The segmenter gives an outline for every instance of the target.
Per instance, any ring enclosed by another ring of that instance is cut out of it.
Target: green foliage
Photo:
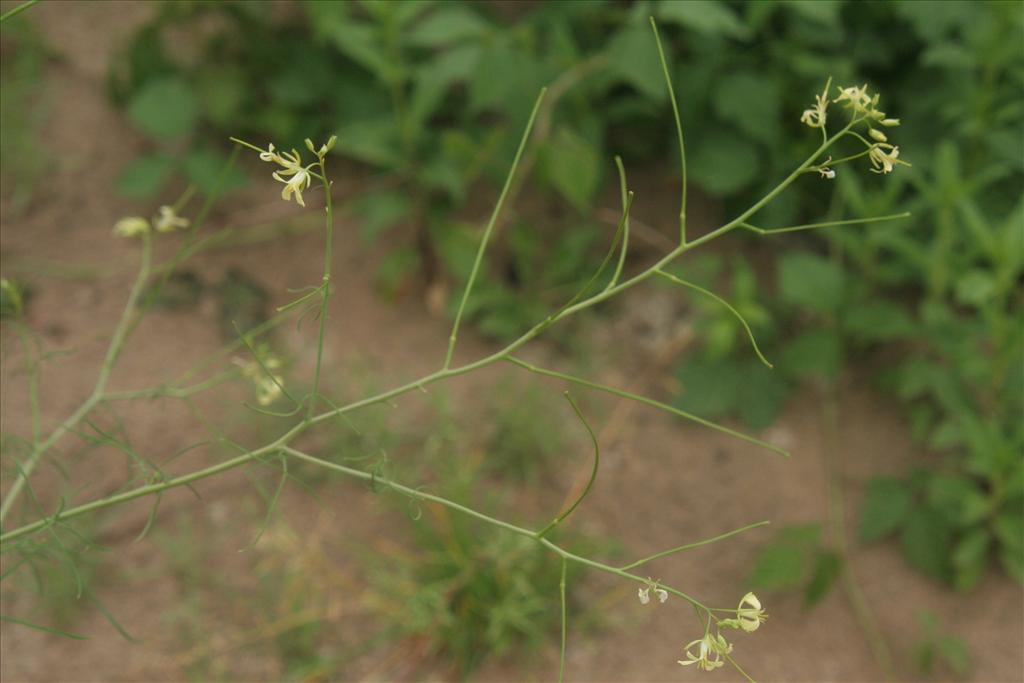
[[[465,677],[486,659],[529,655],[543,642],[556,636],[560,618],[557,599],[561,568],[557,558],[552,558],[536,540],[506,533],[483,533],[480,522],[437,506],[401,501],[400,509],[413,518],[412,553],[383,553],[366,557],[386,633],[396,638],[414,638],[426,643],[427,653],[447,660],[459,675]],[[443,478],[440,494],[455,500],[483,500],[483,509],[491,509],[503,504],[494,497],[480,494],[479,467],[463,459],[449,458],[439,463],[450,475]],[[594,543],[559,532],[559,543],[577,552],[594,551]],[[569,608],[578,603],[575,591],[582,568],[568,565]]]
[[[962,589],[972,588],[981,580],[992,556],[997,555],[1008,573],[1020,579],[1021,534],[1024,511],[1015,500],[1004,506],[998,505],[998,498],[979,488],[970,477],[919,469],[906,480],[878,478],[870,482],[862,508],[859,530],[862,541],[876,541],[898,534],[905,557],[910,564],[924,573]]]
[[[820,526],[816,523],[786,527],[779,531],[771,542],[765,545],[757,559],[748,581],[752,588],[767,591],[798,591],[802,592],[804,607],[812,607],[827,593],[843,570],[842,560],[839,554],[827,548],[822,542]]]
[[[859,534],[861,540],[869,542],[879,540],[894,532],[904,524],[912,507],[912,497],[904,483],[900,480],[887,478],[875,478],[869,483],[861,511]]]
[[[503,478],[509,477],[514,480],[532,482],[546,470],[556,456],[564,455],[569,443],[565,427],[571,415],[563,398],[532,383],[524,385],[507,380],[497,387],[491,430],[486,444],[484,469]]]
[[[943,670],[949,670],[959,678],[966,678],[972,669],[972,660],[969,648],[965,641],[959,637],[946,632],[933,614],[927,611],[918,614],[918,619],[922,633],[914,645],[914,661],[919,671],[927,676]]]
[[[34,294],[33,289],[20,280],[4,278],[0,282],[0,319],[15,319],[23,316]]]
[[[3,195],[10,201],[15,212],[23,210],[31,200],[44,173],[47,163],[52,161],[41,143],[47,100],[39,94],[38,86],[47,55],[47,48],[28,17],[22,16],[4,22],[0,31],[0,43],[3,49],[4,57],[0,71],[0,86],[4,94],[0,101],[0,118],[4,122],[0,128],[0,175],[3,179]]]
[[[171,138],[180,137],[192,132],[197,118],[197,104],[190,85],[180,78],[168,77],[148,82],[138,92],[133,95],[127,106],[127,113],[130,119],[141,131],[158,138]]]

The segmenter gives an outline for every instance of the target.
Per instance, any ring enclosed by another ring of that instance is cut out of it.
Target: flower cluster
[[[890,173],[898,165],[909,165],[906,161],[899,159],[899,148],[888,141],[888,136],[879,128],[889,128],[899,126],[901,121],[897,118],[888,118],[886,113],[878,108],[880,97],[879,93],[869,94],[867,84],[859,86],[840,87],[838,95],[831,103],[841,103],[852,112],[853,118],[851,124],[866,123],[869,140],[854,133],[847,133],[855,136],[865,144],[867,150],[858,156],[867,155],[872,166],[871,171],[882,174]],[[827,108],[829,104],[828,93],[831,82],[830,77],[821,95],[816,95],[814,107],[803,111],[800,121],[812,128],[820,128],[824,132],[827,116]],[[815,167],[824,179],[834,179],[836,172],[827,166],[831,160],[831,156],[827,161]],[[846,161],[854,157],[848,157],[840,161]]]
[[[189,220],[178,215],[173,207],[164,205],[160,207],[157,214],[151,221],[137,216],[125,217],[116,222],[113,229],[115,234],[121,237],[133,237],[148,233],[154,229],[158,232],[165,233],[187,228],[190,224]]]
[[[326,143],[317,148],[311,140],[307,138],[305,142],[308,149],[317,157],[318,161],[303,166],[301,156],[298,151],[294,149],[290,152],[276,150],[273,144],[268,144],[267,150],[261,150],[259,155],[261,160],[278,164],[283,169],[272,174],[275,180],[284,183],[281,197],[288,202],[293,194],[297,203],[301,206],[305,206],[302,191],[308,188],[312,181],[311,168],[318,164],[322,165],[326,155],[334,146],[337,140],[336,136],[332,135]]]
[[[684,647],[686,660],[677,660],[683,666],[696,665],[700,670],[711,671],[724,665],[724,661],[733,650],[733,646],[721,634],[722,628],[731,628],[751,633],[757,630],[761,623],[765,622],[768,616],[755,594],[749,591],[741,600],[735,611],[736,618],[716,620],[717,632],[712,636],[710,632],[710,619],[703,638],[692,641]]]

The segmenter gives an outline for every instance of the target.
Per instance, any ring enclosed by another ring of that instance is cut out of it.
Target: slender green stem
[[[541,538],[563,521],[574,511],[589,493],[596,479],[600,462],[600,448],[596,435],[582,413],[578,405],[567,390],[564,395],[571,405],[577,416],[584,426],[591,440],[594,451],[593,467],[588,481],[583,491],[566,511],[560,514],[547,526],[537,533],[537,537]]]
[[[871,150],[865,150],[865,151],[852,155],[833,160],[828,160],[808,170],[812,172],[823,166],[828,166],[832,167],[860,158],[869,154]]]
[[[734,668],[750,683],[757,683],[730,655],[726,654],[725,657]]]
[[[680,245],[686,245],[687,175],[686,158],[684,138],[679,110],[670,74],[669,67],[654,18],[650,16],[650,23],[653,30],[674,117],[680,153],[681,175],[681,205],[679,217],[680,237]]]
[[[561,571],[559,587],[560,593],[561,617],[561,641],[560,652],[559,683],[564,683],[566,656],[567,630],[566,582],[567,568],[567,560],[563,557],[561,560]]]
[[[322,183],[325,191],[326,199],[325,236],[325,249],[322,285],[320,289],[321,295],[321,301],[315,371],[313,382],[313,389],[309,399],[307,411],[307,420],[312,417],[314,413],[320,385],[324,344],[330,294],[330,285],[332,270],[333,216],[332,187],[327,175],[325,160],[321,158],[319,164],[323,176]]]
[[[773,366],[766,358],[761,351],[749,325],[743,316],[727,301],[709,290],[658,269],[657,274],[673,283],[690,288],[703,294],[713,299],[725,307],[738,319],[745,330],[756,354],[761,361],[769,368],[773,368]]]
[[[620,568],[625,571],[636,568],[649,562],[680,552],[692,549],[713,543],[747,531],[756,528],[768,525],[770,521],[766,520],[760,522],[754,523],[719,535],[708,539],[680,546],[654,554],[624,566]]]
[[[206,197],[189,228],[183,244],[168,261],[159,267],[160,276],[142,301],[136,314],[128,327],[125,338],[129,338],[158,300],[169,279],[177,269],[191,254],[199,232],[220,195],[228,176],[238,157],[239,148],[235,146],[219,171],[212,189]],[[179,210],[188,202],[196,190],[190,184],[175,203],[175,211]],[[151,270],[151,275],[156,271]]]
[[[12,9],[0,16],[0,24],[7,20],[28,9],[39,2],[39,0],[27,0],[27,1]]]
[[[414,390],[421,390],[430,384],[467,373],[507,359],[540,374],[545,374],[651,405],[786,455],[785,451],[764,442],[733,431],[653,400],[573,377],[531,366],[522,361],[512,359],[512,354],[531,340],[552,323],[591,307],[643,282],[682,254],[726,234],[742,224],[784,190],[832,144],[848,130],[849,126],[827,140],[795,170],[762,198],[731,221],[700,237],[680,245],[648,269],[614,286],[564,309],[552,320],[542,321],[501,350],[457,368],[446,368],[382,393],[325,412],[300,422],[275,441],[257,450],[207,468],[160,483],[139,488],[62,511],[60,518],[65,519],[112,506],[211,476],[245,464],[254,458],[279,450],[298,435],[313,425],[375,403],[387,401]],[[0,543],[14,540],[35,532],[51,523],[51,518],[45,518],[0,535]],[[100,397],[95,395],[66,422],[72,425],[86,415]],[[61,435],[62,426],[43,445],[44,450]],[[242,142],[258,151],[264,151]]]
[[[912,216],[910,212],[903,212],[899,213],[868,218],[864,218],[830,221],[768,229],[757,227],[746,222],[740,223],[739,227],[749,230],[761,235],[765,235],[794,232],[829,227],[872,223],[905,218]]]
[[[124,310],[113,335],[101,366],[98,378],[90,395],[68,419],[64,420],[45,440],[36,443],[26,462],[19,470],[14,482],[0,504],[0,524],[3,523],[30,477],[49,448],[91,411],[101,399],[114,366],[121,352],[128,333],[135,307],[150,273],[152,250],[152,241],[149,233],[142,233],[142,251],[139,270],[131,290]]]
[[[140,399],[164,397],[171,398],[186,398],[202,393],[236,377],[240,374],[240,369],[234,368],[215,375],[201,382],[183,387],[177,387],[164,385],[148,389],[133,391],[108,392],[103,395],[103,402],[115,402]]]
[[[791,456],[786,450],[756,438],[728,428],[672,406],[647,397],[629,392],[564,373],[546,369],[532,364],[510,355],[506,360],[527,370],[534,373],[559,379],[648,405],[676,415],[734,437],[763,447],[786,457]]]
[[[506,522],[442,497],[427,493],[416,488],[408,487],[370,472],[363,471],[318,458],[288,446],[278,449],[291,456],[365,481],[373,481],[376,485],[390,489],[414,499],[435,503],[511,532],[534,539],[566,560],[575,562],[646,585],[648,581],[646,578],[626,572],[607,564],[571,553],[545,538],[538,537],[537,532]],[[710,614],[712,609],[687,594],[659,583],[659,586]]]
[[[476,280],[488,242],[499,217],[510,188],[539,109],[546,93],[546,88],[543,88],[537,98],[515,156],[509,173],[486,228],[479,247],[456,314],[450,337],[443,368],[447,370],[450,366],[456,343],[458,331],[466,304]]]
[[[27,535],[48,527],[58,521],[69,520],[91,512],[122,504],[145,496],[159,493],[222,473],[281,450],[283,445],[299,434],[304,424],[300,423],[274,441],[264,446],[208,467],[183,475],[130,490],[72,508],[61,510],[58,514],[41,519],[0,535],[0,543],[12,542]]]
[[[289,446],[283,446],[279,450],[291,456],[343,474],[367,481],[373,481],[377,487],[387,488],[415,499],[436,503],[477,519],[484,522],[524,536],[535,537],[535,532],[490,516],[478,511],[442,497],[428,493],[419,489],[406,486],[371,472],[360,470],[312,456]]]
[[[607,288],[611,288],[619,282],[624,266],[628,250],[630,226],[629,217],[629,211],[632,200],[627,185],[625,170],[620,156],[616,156],[615,161],[619,176],[621,201],[623,209],[623,232],[621,249],[618,262],[612,278]]]

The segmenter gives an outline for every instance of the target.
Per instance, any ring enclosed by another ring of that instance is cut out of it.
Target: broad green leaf
[[[748,581],[752,588],[771,591],[796,588],[802,585],[810,571],[808,564],[808,558],[803,554],[786,545],[769,545],[761,553],[755,562],[753,571]]]
[[[338,140],[335,148],[338,153],[361,161],[397,171],[405,164],[398,150],[397,128],[393,120],[384,117],[384,119],[356,122],[343,127],[338,133]]]
[[[406,246],[397,248],[390,252],[378,268],[377,277],[377,284],[386,297],[393,298],[398,296],[406,280],[420,268],[420,256],[414,248]]]
[[[961,275],[958,279],[955,286],[955,296],[959,303],[981,308],[988,304],[996,289],[996,282],[988,271],[977,269],[972,269]]]
[[[861,508],[858,532],[861,540],[867,542],[877,541],[895,532],[905,521],[911,509],[912,503],[911,493],[904,482],[896,479],[878,477],[870,481]]]
[[[934,43],[960,27],[968,25],[977,18],[981,8],[974,3],[968,2],[910,2],[893,4],[894,12],[909,23],[916,33],[928,43]]]
[[[175,167],[174,159],[166,155],[158,153],[139,157],[120,173],[116,181],[116,187],[119,193],[125,196],[135,198],[142,198],[154,195],[161,189]]]
[[[952,577],[949,549],[953,540],[953,533],[944,517],[931,507],[922,507],[912,511],[903,529],[902,544],[904,555],[908,563],[920,571],[941,581],[950,582]]]
[[[867,300],[854,303],[844,308],[840,320],[843,330],[857,340],[863,342],[883,342],[912,336],[916,330],[915,324],[910,316],[900,305],[884,300]]]
[[[419,47],[434,48],[477,38],[490,29],[489,23],[467,7],[455,5],[443,6],[430,14],[409,33],[408,40],[410,44]]]
[[[667,99],[667,88],[660,59],[654,37],[648,24],[628,24],[622,28],[610,39],[606,52],[608,73],[615,78],[632,86],[644,96],[660,102]],[[668,44],[663,39],[662,44],[668,63],[673,64]]]
[[[407,193],[392,190],[384,190],[365,194],[357,203],[357,210],[362,222],[360,233],[363,240],[368,243],[372,242],[381,234],[402,221],[408,216],[411,205],[409,197]]]
[[[745,138],[721,132],[715,132],[705,135],[701,135],[687,144],[688,156],[688,169],[691,179],[708,192],[718,197],[725,197],[744,189],[756,178],[760,168],[760,160],[756,146]]]
[[[820,545],[821,527],[817,524],[808,524],[784,527],[770,543],[766,545],[756,560],[752,574],[748,581],[753,588],[765,590],[780,590],[796,588],[804,584],[812,574],[816,557],[821,554]]]
[[[440,223],[431,227],[431,237],[447,270],[455,276],[460,282],[468,280],[476,255],[483,232],[482,228],[465,225],[453,225],[445,223]],[[485,271],[487,266],[484,264],[480,267]]]
[[[794,13],[823,25],[832,30],[840,30],[840,14],[843,4],[840,0],[785,0],[783,4]]]
[[[235,166],[227,168],[228,157],[207,148],[196,148],[190,152],[183,162],[183,170],[185,175],[191,183],[195,184],[201,192],[208,195],[219,189],[222,192],[242,187],[247,183],[247,179],[243,172]]]
[[[239,65],[211,65],[200,69],[196,83],[197,91],[205,113],[215,125],[228,128],[239,114],[246,97],[246,72]]]
[[[952,556],[952,562],[954,569],[954,584],[957,589],[966,590],[974,587],[981,579],[987,566],[988,555],[991,544],[992,536],[988,529],[982,527],[978,527],[969,532],[959,540],[953,549]]]
[[[746,427],[756,432],[768,427],[775,421],[784,408],[792,388],[780,372],[766,367],[756,360],[749,358],[742,362],[742,372],[746,379],[742,386],[743,397],[738,408],[738,415]]]
[[[196,122],[198,113],[196,99],[190,86],[183,79],[175,77],[167,77],[148,83],[132,98],[128,106],[128,115],[132,122],[147,134],[160,138],[171,138],[184,136],[192,131]]]
[[[435,111],[443,101],[448,90],[455,84],[469,79],[480,57],[481,51],[477,45],[468,45],[459,47],[442,53],[417,71],[410,106],[410,115],[418,125],[422,125]]]
[[[1000,562],[1004,569],[1008,574],[1019,582],[1024,583],[1024,549],[1016,548],[1004,547],[1000,552],[999,556]]]
[[[1024,551],[1024,520],[1021,516],[1019,506],[1009,505],[1002,508],[996,518],[993,527],[994,532],[1002,545]]]
[[[547,177],[557,190],[578,210],[585,211],[590,208],[592,198],[600,180],[600,158],[597,150],[580,135],[568,127],[560,127],[544,148],[544,166]]]
[[[967,477],[943,474],[937,474],[929,478],[927,489],[928,500],[935,509],[941,510],[944,516],[954,524],[964,526],[973,524],[986,517],[991,510],[991,502],[987,495],[979,488],[978,482]]]
[[[811,578],[804,591],[804,607],[811,607],[818,603],[828,592],[842,572],[843,566],[842,560],[838,553],[827,550],[822,550],[817,553]]]
[[[658,5],[657,13],[659,19],[711,35],[719,35],[734,38],[745,38],[748,32],[745,26],[732,9],[726,3],[710,0],[666,0]]]
[[[372,25],[345,19],[331,24],[328,28],[333,43],[343,54],[365,68],[381,80],[387,83],[396,81],[398,77],[397,68],[387,59],[387,53],[381,48],[379,31]]]
[[[777,286],[779,295],[784,302],[792,306],[822,314],[828,314],[838,309],[844,298],[844,273],[840,266],[822,257],[810,253],[793,252],[784,254],[778,264]]]
[[[781,106],[781,95],[779,81],[762,72],[741,71],[728,73],[716,84],[713,99],[714,108],[722,120],[733,123],[750,138],[769,144],[773,143],[777,135]]]
[[[494,110],[507,120],[514,121],[517,128],[524,123],[542,85],[546,85],[546,77],[536,55],[531,51],[520,48],[507,37],[501,37],[485,47],[475,65],[469,86],[469,109],[471,114]]]
[[[801,379],[816,378],[833,379],[837,376],[842,364],[841,347],[841,340],[837,332],[827,329],[818,329],[803,333],[787,342],[782,350],[780,358],[782,367],[788,375]]]
[[[734,364],[707,361],[698,357],[691,356],[685,359],[678,368],[676,373],[680,383],[680,393],[673,402],[678,408],[698,414],[703,417],[714,418],[729,414],[737,408],[740,401],[742,380]]]
[[[968,675],[972,667],[972,660],[969,647],[963,639],[953,636],[947,636],[940,639],[938,649],[942,658],[952,671],[958,676],[962,678]]]

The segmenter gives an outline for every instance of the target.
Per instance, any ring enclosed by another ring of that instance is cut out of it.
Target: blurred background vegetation
[[[908,564],[960,591],[973,588],[991,565],[1024,582],[1024,318],[1021,304],[1024,263],[1024,15],[1018,2],[649,2],[446,2],[166,2],[127,44],[108,77],[109,95],[148,142],[146,152],[124,169],[116,189],[127,198],[151,199],[182,178],[207,192],[229,151],[228,135],[300,148],[304,137],[340,136],[334,154],[370,178],[347,208],[358,217],[364,246],[388,245],[376,279],[381,292],[394,300],[411,291],[436,292],[446,307],[472,264],[481,191],[500,184],[537,90],[551,87],[528,158],[530,194],[506,219],[466,315],[483,335],[508,340],[561,302],[599,261],[608,225],[600,210],[615,195],[613,156],[655,178],[674,178],[678,167],[671,114],[647,17],[656,17],[667,40],[687,141],[690,181],[728,216],[760,197],[817,143],[797,118],[830,76],[840,85],[868,83],[890,116],[901,118],[900,155],[913,163],[883,178],[843,165],[833,187],[810,183],[791,190],[753,219],[762,228],[911,210],[908,220],[807,234],[779,249],[760,245],[755,262],[724,250],[681,265],[687,278],[721,292],[749,320],[775,370],[759,365],[727,310],[697,301],[700,349],[677,360],[678,406],[710,418],[732,418],[757,431],[769,427],[796,390],[809,384],[827,392],[848,369],[872,376],[876,390],[896,398],[928,460],[911,472],[871,481],[860,507],[858,534],[868,543],[897,535]],[[497,601],[494,586],[514,579],[500,563],[456,592],[451,583],[466,552],[508,556],[509,548],[473,547],[471,525],[436,519],[420,529],[425,562],[403,564],[388,585],[409,586],[415,607],[402,626],[447,643],[462,671],[474,665],[481,637],[496,651],[543,607],[517,592],[502,624],[478,623],[461,635],[439,635],[416,611],[467,610],[462,600]],[[26,94],[46,53],[26,20],[3,25],[17,49],[3,60],[3,157],[28,160],[3,181],[15,204],[27,202],[38,184],[38,159],[25,151],[34,125]],[[785,530],[765,549],[751,579],[758,588],[803,590],[808,603],[818,601],[842,568],[813,526]],[[549,418],[528,400],[502,406],[493,440],[508,451],[506,476],[534,478],[546,459],[529,429]],[[546,586],[557,580],[538,567],[528,580]],[[538,215],[560,226],[543,234],[532,227]],[[933,642],[923,660],[956,650]],[[397,439],[380,425],[366,433]],[[438,546],[463,550],[430,558]],[[556,331],[570,345],[573,327]],[[239,170],[229,184],[247,182]]]

